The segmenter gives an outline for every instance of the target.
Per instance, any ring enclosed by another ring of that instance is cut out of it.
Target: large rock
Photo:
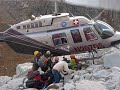
[[[26,63],[25,63],[17,65],[16,70],[16,74],[18,75],[30,69],[32,69],[33,63],[28,62]]]
[[[100,83],[99,82],[86,80],[83,80],[77,83],[76,84],[76,90],[107,90],[105,86],[104,86]]]
[[[116,67],[120,67],[120,52],[116,50],[116,51],[113,52],[104,56],[103,55],[104,67],[107,68]]]
[[[105,82],[108,89],[111,90],[120,90],[120,68],[118,67],[112,67],[111,70],[112,71],[109,75],[109,77],[110,77],[108,81]]]
[[[103,69],[103,70],[98,71],[94,73],[93,72],[93,76],[97,79],[101,78],[105,78],[109,77],[110,72],[108,72],[108,71]]]
[[[18,86],[22,84],[23,78],[19,78],[11,80],[6,84],[4,84],[4,85],[0,87],[0,90],[19,90],[19,87]]]
[[[9,81],[10,81],[12,77],[5,76],[1,76],[0,79],[0,86],[4,85],[5,84]]]

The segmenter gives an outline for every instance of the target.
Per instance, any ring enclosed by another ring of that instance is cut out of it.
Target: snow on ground
[[[71,70],[71,74],[66,76],[65,77],[65,84],[60,86],[60,89],[58,90],[62,90],[63,86],[65,90],[120,90],[120,67],[115,66],[120,64],[111,64],[114,66],[107,68],[106,69],[104,64],[108,64],[109,64],[109,61],[107,61],[107,63],[105,63],[105,59],[106,60],[109,60],[107,59],[108,57],[110,61],[111,60],[118,60],[119,57],[117,55],[117,58],[116,59],[115,53],[119,53],[120,51],[116,50],[113,47],[112,49],[109,53],[105,55],[100,59],[94,61],[101,62],[102,59],[104,62],[103,64],[95,65],[91,65],[85,69],[83,70],[75,71]],[[25,63],[23,64],[19,64],[16,69],[17,73],[18,74],[13,77],[3,76],[0,77],[0,90],[20,90],[18,86],[21,84],[22,84],[23,79],[29,70],[30,69],[31,69],[32,64],[30,63]],[[26,90],[37,90],[35,89],[23,89]],[[53,90],[52,88],[51,90]],[[25,71],[27,72],[24,72]]]
[[[17,65],[16,70],[16,74],[18,75],[23,72],[29,69],[31,69],[33,64],[29,62],[26,63]]]

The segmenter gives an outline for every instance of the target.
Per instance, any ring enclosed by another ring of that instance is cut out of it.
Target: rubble
[[[120,90],[120,67],[115,67],[113,66],[108,68],[104,67],[105,65],[101,63],[102,64],[96,65],[93,64],[91,65],[85,69],[84,70],[72,71],[72,74],[65,76],[65,81],[64,79],[65,84],[63,85],[58,86],[60,87],[59,90],[62,90],[64,87],[64,90],[76,90],[74,89],[81,90]],[[18,74],[15,79],[14,77],[11,81],[11,77],[5,77],[1,76],[0,79],[1,83],[0,81],[0,90],[15,90],[19,89],[19,85],[22,84],[23,79],[25,76],[27,72],[27,70],[31,69],[32,63],[25,63],[23,64],[19,64],[16,68],[17,74]],[[22,89],[25,90],[36,90],[34,89]],[[104,56],[100,59],[103,60],[104,60]],[[112,51],[109,54],[111,53],[112,56],[112,53],[116,53]],[[115,59],[113,60],[116,60],[116,57],[111,57]],[[108,55],[109,58],[109,56],[107,53],[106,56]],[[99,58],[98,62],[100,60]],[[23,72],[26,71],[26,73]],[[22,72],[21,70],[22,67]],[[53,90],[52,88],[51,90]]]

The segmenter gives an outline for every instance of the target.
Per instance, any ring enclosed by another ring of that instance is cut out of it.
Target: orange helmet
[[[71,59],[75,58],[75,56],[76,55],[72,54],[70,56]]]

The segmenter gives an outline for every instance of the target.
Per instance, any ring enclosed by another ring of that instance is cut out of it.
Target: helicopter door
[[[73,28],[69,30],[69,34],[68,34],[70,46],[71,47],[70,51],[71,49],[71,53],[75,53],[83,51],[80,49],[80,47],[85,45],[86,44],[83,39],[82,34],[82,29],[80,28]]]
[[[49,35],[52,42],[52,44],[51,42],[52,46],[54,46],[56,48],[63,49],[61,50],[69,51],[68,46],[68,41],[67,36],[64,30],[64,32],[59,31],[61,32],[56,31],[58,32],[50,32]]]
[[[91,27],[85,27],[87,28],[83,28],[84,35],[86,39],[88,42],[92,41],[96,41],[98,38],[94,31]]]
[[[105,47],[103,45],[102,39],[98,33],[92,25],[89,25],[89,28],[88,26],[83,28],[83,37],[85,41],[86,45],[86,47],[89,47],[91,49],[95,48],[99,48],[98,49]],[[90,47],[91,45],[91,48]]]
[[[70,29],[70,33],[71,37],[69,38],[70,40],[71,45],[72,49],[72,52],[76,53],[86,51],[90,51],[95,48],[99,48],[97,49],[102,48],[103,48],[102,40],[100,36],[97,32],[92,25],[90,25],[86,27],[84,26],[85,27],[75,28],[71,30]]]

